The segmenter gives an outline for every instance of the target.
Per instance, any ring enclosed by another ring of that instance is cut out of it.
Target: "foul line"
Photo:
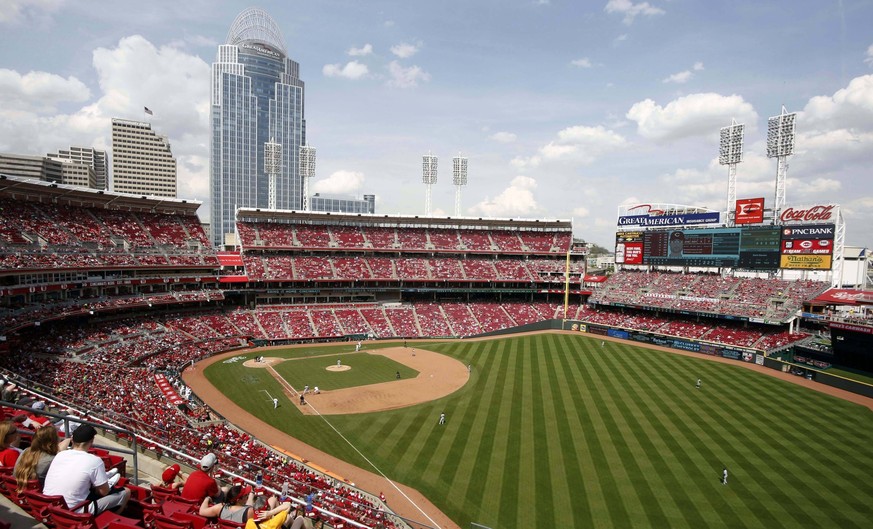
[[[381,476],[402,496],[438,529],[442,527],[434,520],[411,498],[389,478],[371,461],[323,415],[313,406],[307,402],[307,405],[342,439],[357,453]],[[272,366],[268,366],[268,368],[283,387],[295,394],[299,394],[282,376],[278,374]]]

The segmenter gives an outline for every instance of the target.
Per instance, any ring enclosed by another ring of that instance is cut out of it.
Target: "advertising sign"
[[[633,231],[629,232],[617,232],[616,237],[615,260],[616,264],[643,264],[643,233],[639,231]]]
[[[786,269],[817,270],[830,270],[832,266],[832,255],[782,255],[780,261],[780,267]]]
[[[782,255],[792,254],[801,255],[828,255],[833,253],[833,241],[829,239],[820,239],[816,240],[804,239],[799,239],[795,240],[782,240]]]
[[[707,212],[705,213],[696,213],[665,215],[638,215],[622,216],[618,218],[618,226],[663,227],[689,225],[716,224],[720,222],[720,212]]]
[[[784,226],[782,230],[782,240],[805,239],[833,239],[835,232],[835,224],[818,224],[816,225],[808,225]]]
[[[764,212],[764,197],[759,198],[741,199],[736,201],[735,209],[734,222],[737,225],[762,223]]]
[[[783,222],[811,222],[834,221],[835,205],[818,205],[806,208],[786,208],[781,214],[779,220]]]

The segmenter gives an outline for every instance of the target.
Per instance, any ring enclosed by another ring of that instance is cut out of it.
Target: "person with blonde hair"
[[[38,429],[34,434],[30,447],[23,452],[16,462],[13,472],[17,482],[19,491],[24,490],[29,480],[35,479],[39,480],[40,488],[44,485],[45,478],[52,461],[60,450],[65,450],[70,443],[70,439],[59,440],[58,431],[54,425],[49,424]]]
[[[20,436],[16,424],[9,420],[0,422],[0,466],[5,467],[13,467],[22,451],[18,447],[20,440]]]

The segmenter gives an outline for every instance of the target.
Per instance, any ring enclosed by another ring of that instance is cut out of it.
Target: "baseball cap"
[[[207,453],[201,460],[200,464],[200,468],[205,471],[211,469],[217,462],[217,457],[212,453]]]
[[[253,489],[251,485],[246,485],[241,488],[239,497],[244,497],[251,493]]]
[[[93,440],[95,437],[97,432],[93,426],[84,424],[77,427],[73,432],[72,439],[74,443],[84,443]]]
[[[180,471],[180,465],[176,464],[173,464],[164,471],[162,475],[162,482],[168,483],[174,480],[178,475]]]
[[[32,409],[37,410],[44,410],[46,406],[46,402],[41,400],[36,402],[32,404]]]
[[[671,240],[680,239],[684,240],[684,233],[680,231],[673,231],[670,237]]]

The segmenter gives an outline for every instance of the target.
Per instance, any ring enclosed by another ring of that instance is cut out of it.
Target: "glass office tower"
[[[299,65],[288,57],[283,37],[275,21],[261,9],[251,8],[239,14],[232,25],[225,44],[219,46],[216,62],[212,64],[211,113],[212,140],[210,148],[211,235],[214,246],[224,246],[227,234],[234,233],[235,210],[239,207],[267,208],[269,181],[264,166],[264,145],[272,140],[282,145],[282,162],[276,185],[276,209],[301,210],[303,185],[299,172],[299,147],[305,143],[304,84],[299,78]]]

